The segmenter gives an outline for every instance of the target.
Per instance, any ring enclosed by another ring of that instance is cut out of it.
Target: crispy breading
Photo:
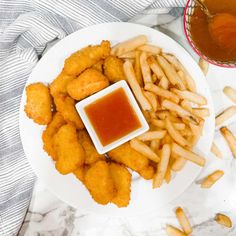
[[[103,40],[100,45],[88,46],[74,53],[69,57],[65,60],[64,69],[65,72],[70,75],[74,75],[76,76],[78,75],[86,69],[90,67],[94,64],[110,55],[110,50],[111,50],[109,41]]]
[[[74,171],[73,172],[73,173],[76,177],[78,179],[83,183],[84,183],[84,178],[86,173],[89,168],[89,167],[88,165],[84,165],[80,167]]]
[[[108,152],[109,157],[114,161],[123,164],[128,167],[135,171],[139,172],[140,171],[147,168],[149,166],[149,162],[148,158],[139,153],[133,149],[131,147],[129,143],[128,142],[124,144],[119,146],[116,148]]]
[[[98,153],[89,136],[86,130],[82,130],[78,132],[78,135],[79,141],[83,147],[85,151],[86,156],[85,160],[85,164],[87,164],[89,165],[100,160],[105,160],[105,156]]]
[[[55,151],[53,147],[53,138],[54,136],[62,125],[66,124],[66,123],[62,116],[59,112],[56,112],[53,116],[52,120],[47,126],[45,130],[43,131],[42,138],[44,145],[43,147],[46,152],[51,156],[53,160],[57,160],[56,152]]]
[[[49,123],[51,121],[52,117],[52,110],[51,112],[52,104],[52,100],[49,92],[49,88],[45,85],[42,83],[35,83],[28,85],[26,88],[26,93],[27,99],[26,104],[24,109],[26,113],[29,118],[33,119],[33,121],[41,125],[45,125]]]
[[[56,108],[61,114],[65,120],[67,122],[71,122],[75,125],[77,129],[83,129],[84,127],[84,125],[75,107],[75,100],[70,97],[66,95],[62,94],[57,94],[54,98],[54,102],[56,106]]]
[[[101,72],[102,74],[103,72],[103,68],[104,60],[101,60],[97,62],[97,63],[92,66],[92,68],[97,70]]]
[[[57,170],[62,174],[66,174],[70,173],[74,171],[84,164],[85,154],[84,150],[82,146],[79,142],[76,131],[76,127],[72,124],[67,124],[62,126],[54,136],[53,141],[53,148],[55,149],[57,157],[58,158],[55,165]]]
[[[123,65],[124,61],[121,59],[115,56],[110,56],[106,58],[104,64],[104,73],[111,82],[116,82],[120,80],[126,80],[126,78],[123,69]]]
[[[146,167],[148,168],[143,169],[138,172],[140,176],[147,180],[153,179],[155,172],[154,168],[152,167],[154,166],[149,165],[151,166]]]
[[[111,175],[115,185],[117,192],[116,196],[111,201],[119,207],[126,207],[129,203],[130,199],[131,185],[131,177],[132,177],[130,173],[125,166],[119,164],[113,163],[110,164],[110,169]]]
[[[114,197],[116,193],[116,191],[111,175],[110,171],[109,164],[104,161],[99,161],[95,163],[88,169],[88,170],[85,175],[84,182],[90,193],[93,198],[97,203],[105,205],[111,201]]]
[[[60,93],[67,94],[67,84],[75,78],[77,77],[69,75],[67,75],[63,70],[53,81],[50,85],[50,92],[53,97]]]
[[[67,91],[70,96],[74,99],[77,100],[81,100],[101,90],[109,85],[109,81],[108,80],[102,73],[95,69],[91,68],[87,69],[82,73],[75,79],[68,83],[67,87]]]

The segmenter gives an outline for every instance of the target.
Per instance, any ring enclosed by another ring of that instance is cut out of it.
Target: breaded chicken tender
[[[100,160],[105,160],[105,156],[98,153],[89,136],[87,132],[88,131],[82,130],[78,132],[78,135],[79,141],[83,147],[85,151],[86,156],[85,160],[85,164],[91,165],[92,164]]]
[[[104,73],[107,77],[109,80],[109,81],[114,83],[121,80],[126,80],[126,78],[123,69],[123,60],[115,56],[110,56],[106,58],[104,64]]]
[[[54,136],[53,141],[53,148],[55,149],[57,157],[58,158],[55,165],[57,170],[62,174],[68,174],[74,171],[84,164],[85,154],[84,150],[81,144],[79,143],[76,131],[76,127],[72,124],[67,124],[62,126]]]
[[[149,167],[149,162],[148,158],[139,153],[133,149],[131,147],[129,143],[128,142],[124,144],[119,146],[116,148],[108,152],[109,157],[114,161],[125,165],[126,166],[137,172],[138,172]]]
[[[51,109],[52,105],[52,100],[49,91],[48,87],[46,86],[42,83],[35,83],[28,85],[26,88],[26,93],[27,99],[26,104],[24,109],[26,113],[29,118],[33,119],[33,121],[41,125],[45,125],[49,123],[51,121],[52,117],[52,113]]]
[[[95,163],[88,169],[88,170],[85,175],[84,181],[85,185],[89,191],[94,200],[98,203],[104,205],[108,204],[114,198],[116,194],[116,191],[115,186],[112,179],[110,171],[109,164],[104,161],[99,161]]]
[[[102,74],[103,72],[103,68],[104,60],[101,60],[97,62],[97,63],[92,66],[92,68],[97,70],[101,72]]]
[[[70,97],[66,95],[62,94],[57,94],[54,98],[54,102],[56,106],[57,111],[59,111],[65,120],[67,122],[71,122],[75,125],[77,129],[83,129],[84,127],[84,125],[75,107],[75,101]]]
[[[53,116],[52,120],[47,126],[42,135],[42,138],[44,145],[43,147],[46,152],[51,156],[53,160],[57,160],[56,152],[55,151],[53,147],[53,138],[55,134],[56,134],[60,127],[64,125],[66,123],[62,116],[59,112],[56,112]]]
[[[110,169],[111,175],[115,185],[117,192],[116,196],[111,201],[119,207],[126,207],[129,203],[130,199],[131,185],[131,175],[130,173],[125,166],[119,164],[113,163],[110,164]]]
[[[63,70],[50,85],[50,92],[53,97],[57,96],[56,95],[60,93],[67,94],[67,84],[75,78],[77,77],[69,75],[67,75]]]
[[[86,173],[89,168],[89,167],[88,165],[84,165],[80,167],[74,171],[73,172],[73,173],[76,177],[78,179],[83,183],[84,183],[84,178]]]
[[[110,55],[111,48],[110,47],[110,42],[105,40],[106,41],[102,40],[101,45],[90,46],[83,48],[80,50],[74,53],[69,57],[65,60],[64,69],[65,72],[69,75],[73,75],[77,76],[86,69],[90,67],[102,59],[104,59]]]
[[[109,85],[109,81],[108,80],[102,73],[95,69],[91,68],[87,69],[82,73],[75,79],[68,83],[67,87],[67,91],[70,96],[74,99],[77,100],[81,100],[101,90]]]
[[[140,176],[147,180],[153,179],[155,172],[154,167],[150,165],[151,166],[146,167],[146,168],[141,170],[138,172]]]

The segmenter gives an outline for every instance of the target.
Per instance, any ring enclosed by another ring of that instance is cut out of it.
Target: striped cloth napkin
[[[19,133],[18,120],[18,114],[21,96],[26,80],[39,59],[47,44],[57,39],[61,39],[73,32],[84,27],[98,23],[120,21],[127,21],[141,12],[163,7],[177,7],[184,6],[186,0],[132,0],[128,1],[124,0],[120,0],[116,1],[112,0],[0,0],[0,109],[1,113],[0,126],[0,236],[16,235],[24,217],[30,200],[35,178],[25,156],[23,151]]]

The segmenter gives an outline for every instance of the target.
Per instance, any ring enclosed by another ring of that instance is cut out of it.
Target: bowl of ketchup
[[[236,67],[236,0],[204,0],[204,3],[207,8],[212,16],[208,17],[202,10],[198,4],[193,0],[189,0],[186,6],[184,14],[184,27],[186,36],[190,44],[197,54],[204,59],[213,64],[224,67]]]

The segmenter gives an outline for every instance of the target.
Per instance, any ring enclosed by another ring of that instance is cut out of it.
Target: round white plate
[[[56,196],[70,205],[83,211],[116,216],[135,216],[138,214],[144,214],[156,210],[179,196],[195,179],[199,175],[201,168],[189,161],[181,172],[174,176],[169,185],[165,184],[159,189],[153,190],[151,182],[138,178],[134,178],[132,185],[131,200],[128,207],[120,209],[111,203],[105,206],[97,204],[92,198],[84,186],[71,174],[64,176],[57,172],[51,159],[44,151],[41,138],[42,132],[45,128],[36,124],[25,115],[24,110],[24,106],[26,99],[25,90],[22,97],[20,112],[20,131],[23,147],[26,155],[32,167],[39,179],[43,181],[46,187],[53,192]],[[147,35],[150,43],[160,46],[164,51],[173,53],[183,63],[195,80],[197,86],[198,92],[207,98],[211,116],[207,118],[204,128],[203,134],[195,150],[200,154],[206,157],[212,143],[214,131],[214,114],[211,96],[204,76],[196,63],[191,57],[180,45],[170,38],[162,33],[153,29],[139,25],[127,23],[106,23],[89,27],[76,32],[63,39],[47,52],[34,69],[29,78],[27,84],[38,82],[50,83],[59,73],[63,66],[65,58],[75,51],[90,44],[98,44],[104,39],[110,40],[113,45],[117,43],[141,34]]]

